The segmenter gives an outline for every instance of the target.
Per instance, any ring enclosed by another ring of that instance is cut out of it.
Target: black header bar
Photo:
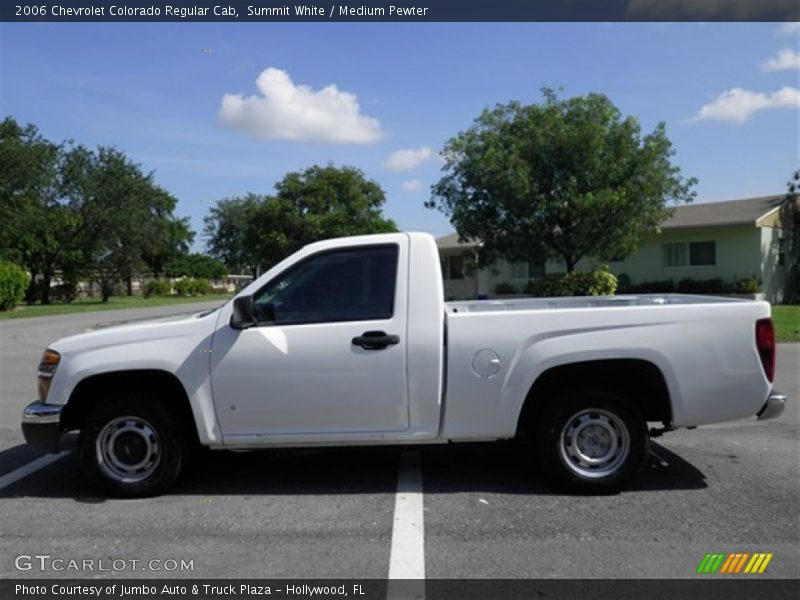
[[[797,580],[773,580],[743,576],[739,578],[723,578],[711,576],[705,579],[637,580],[586,579],[560,580],[387,580],[364,579],[300,580],[241,579],[237,580],[205,579],[59,579],[20,579],[0,580],[0,597],[4,600],[246,600],[339,600],[343,598],[350,600],[410,600],[420,598],[428,600],[528,600],[532,599],[657,600],[782,600],[796,597]]]
[[[675,22],[708,21],[734,22],[739,21],[800,21],[800,2],[796,0],[353,0],[227,0],[1,0],[0,5],[0,21],[11,22],[252,22],[531,22],[610,21]]]

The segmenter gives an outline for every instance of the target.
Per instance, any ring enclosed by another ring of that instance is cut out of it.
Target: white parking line
[[[70,452],[68,451],[63,451],[56,454],[50,454],[42,456],[0,477],[0,490],[5,488],[62,458]]]
[[[403,598],[424,599],[425,558],[424,551],[424,522],[422,476],[420,465],[420,455],[418,451],[402,453],[400,457],[391,546],[387,600]],[[423,580],[418,583],[398,581],[394,583],[390,580]]]

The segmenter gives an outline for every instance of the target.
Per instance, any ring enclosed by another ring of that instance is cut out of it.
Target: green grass
[[[82,298],[68,304],[63,303],[46,305],[19,306],[11,311],[0,311],[0,320],[5,319],[23,318],[97,311],[175,305],[188,303],[211,302],[217,301],[221,304],[230,298],[233,294],[210,294],[190,297],[181,297],[177,296],[144,298],[140,296],[112,296],[107,303],[102,303],[100,299],[88,298]]]
[[[772,316],[775,327],[778,342],[800,342],[800,305],[778,305],[772,307]]]

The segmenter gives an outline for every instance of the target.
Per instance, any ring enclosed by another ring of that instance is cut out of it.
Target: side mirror
[[[234,329],[242,330],[256,325],[257,323],[254,314],[254,304],[252,296],[241,296],[234,299],[233,304],[233,311],[230,320],[230,326]]]

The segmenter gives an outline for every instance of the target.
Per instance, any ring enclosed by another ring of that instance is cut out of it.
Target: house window
[[[511,279],[515,279],[528,280],[544,276],[545,274],[545,264],[542,262],[520,262],[520,263],[511,263],[510,275]]]
[[[663,262],[665,267],[698,266],[712,266],[716,264],[716,250],[714,241],[705,241],[703,242],[677,243],[669,243],[663,245]]]
[[[453,255],[441,257],[443,278],[446,280],[459,280],[464,278],[464,260],[462,255]]]
[[[787,238],[780,238],[778,241],[777,258],[777,262],[778,266],[784,266],[786,260]]]
[[[663,245],[664,251],[664,266],[669,267],[686,266],[688,262],[687,244],[683,243],[669,243]]]
[[[693,242],[689,244],[689,262],[690,266],[710,266],[716,264],[715,249],[715,242],[711,241],[706,242]]]

